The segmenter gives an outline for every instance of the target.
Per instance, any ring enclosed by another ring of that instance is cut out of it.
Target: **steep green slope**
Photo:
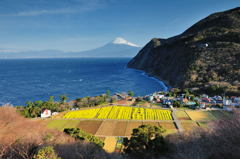
[[[230,92],[233,94],[239,94],[240,90],[240,11],[240,7],[223,12],[215,13],[200,21],[179,35],[168,39],[153,39],[129,62],[128,67],[142,70],[163,80],[172,87],[192,88],[194,90],[206,91],[210,92],[214,90]]]

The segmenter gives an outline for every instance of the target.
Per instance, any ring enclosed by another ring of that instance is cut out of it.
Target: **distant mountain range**
[[[91,50],[84,51],[80,52],[65,52],[57,50],[52,50],[32,51],[25,51],[19,52],[8,50],[0,50],[0,59],[11,58],[53,58],[82,57],[96,58],[99,57],[103,58],[104,57],[133,57],[137,54],[140,49],[140,47],[139,46],[124,39],[120,37],[117,38],[111,42],[101,47]]]
[[[172,87],[189,88],[193,90],[204,92],[217,92],[221,93],[230,92],[229,94],[240,94],[240,7],[226,11],[213,14],[207,17],[195,24],[180,35],[166,39],[154,38],[128,63],[128,67],[142,70],[150,74],[163,80]]]

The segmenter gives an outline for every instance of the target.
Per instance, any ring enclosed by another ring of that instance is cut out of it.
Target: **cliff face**
[[[240,8],[236,8],[228,11],[213,14],[195,24],[180,35],[167,39],[160,39],[154,38],[128,63],[128,67],[142,70],[152,75],[159,77],[173,87],[180,87],[205,90],[211,87],[223,87],[228,91],[240,92],[240,22]]]

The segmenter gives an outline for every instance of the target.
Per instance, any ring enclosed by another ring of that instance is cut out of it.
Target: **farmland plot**
[[[128,122],[127,128],[126,129],[125,136],[131,136],[132,132],[132,130],[135,128],[137,128],[144,123],[140,122]]]
[[[171,111],[169,110],[159,109],[155,109],[138,107],[134,107],[116,106],[107,106],[109,107],[104,107],[92,109],[87,109],[69,112],[65,114],[63,118],[70,119],[74,118],[85,119],[106,119],[135,120],[172,120]]]
[[[185,111],[177,110],[179,111],[175,111],[176,116],[178,119],[179,120],[191,120]]]
[[[87,132],[87,133],[91,133],[91,134],[95,135],[97,131],[102,123],[102,121],[82,121],[78,124],[78,128],[79,128]]]
[[[216,119],[211,112],[207,111],[186,111],[188,115],[189,115],[192,120],[197,121],[208,121]]]
[[[125,136],[125,132],[127,127],[128,122],[126,121],[118,121],[116,124],[115,128],[113,132],[113,136]]]
[[[113,121],[107,120],[109,121],[103,121],[96,133],[95,135],[98,136],[113,136],[113,133],[116,126],[117,121]]]

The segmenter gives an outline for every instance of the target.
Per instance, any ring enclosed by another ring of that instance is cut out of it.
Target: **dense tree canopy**
[[[151,156],[157,156],[162,153],[164,153],[167,149],[166,143],[162,134],[166,131],[161,127],[149,125],[142,125],[135,129],[134,128],[130,139],[126,138],[124,138],[124,143],[123,143],[125,147],[124,151],[128,154],[136,156],[138,156],[138,158],[144,158],[147,156],[145,155],[151,154]]]

